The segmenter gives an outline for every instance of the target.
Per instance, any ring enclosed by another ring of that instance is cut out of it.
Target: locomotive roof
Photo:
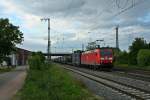
[[[84,51],[83,53],[87,53],[96,52],[99,50],[104,49],[111,49],[113,48],[104,47],[102,48],[98,48],[91,50]]]

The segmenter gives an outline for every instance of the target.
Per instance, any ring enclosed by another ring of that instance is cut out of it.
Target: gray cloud
[[[61,15],[65,16],[66,14],[68,15],[72,12],[76,13],[77,12],[78,12],[81,7],[85,4],[85,1],[81,0],[23,0],[25,1],[17,0],[13,0],[19,7],[25,11],[32,13],[36,15],[45,16],[45,15],[49,16],[53,15],[52,16],[60,15],[63,16]]]
[[[97,27],[101,27],[103,28],[109,26],[114,26],[114,24],[118,21],[116,20],[121,20],[121,25],[122,23],[127,24],[125,23],[131,24],[136,22],[138,18],[145,16],[150,12],[150,5],[149,7],[150,1],[146,0],[135,0],[135,2],[140,2],[140,4],[127,11],[120,15],[114,17],[113,15],[117,14],[119,11],[123,10],[122,8],[118,8],[114,1],[116,0],[41,0],[23,0],[25,1],[17,0],[13,0],[20,8],[28,12],[32,13],[36,15],[45,16],[52,16],[55,18],[59,17],[71,19],[83,22],[90,25],[90,28],[92,25],[94,30]],[[132,5],[131,4],[132,0],[118,0],[121,1],[119,5],[124,7],[124,9]],[[125,6],[125,1],[129,1],[128,2]]]
[[[11,0],[21,9],[26,12],[31,13],[38,16],[51,16],[55,19],[60,18],[64,20],[70,21],[75,21],[80,23],[79,27],[78,27],[73,30],[82,31],[89,31],[97,33],[105,33],[107,34],[96,35],[100,38],[102,37],[109,41],[109,38],[114,38],[114,34],[111,33],[115,33],[114,27],[117,25],[121,26],[119,30],[123,33],[120,34],[121,40],[125,41],[126,48],[129,43],[128,42],[128,41],[126,33],[132,33],[132,30],[129,31],[127,27],[132,27],[135,31],[136,26],[141,26],[139,27],[144,30],[141,32],[137,28],[136,32],[140,32],[146,35],[142,35],[145,37],[148,35],[147,31],[143,31],[149,29],[150,31],[150,25],[149,21],[147,22],[144,21],[145,16],[149,16],[147,15],[150,14],[150,0],[134,0],[135,2],[139,2],[139,5],[135,6],[132,8],[119,15],[115,16],[114,15],[118,14],[118,12],[122,11],[122,10],[127,8],[132,5],[132,0],[117,0],[120,1],[121,2],[117,5],[115,2],[116,0]],[[66,43],[64,44],[71,46],[72,44],[77,45],[77,44],[81,44],[82,41],[71,41],[70,45]],[[65,36],[65,38],[71,38],[75,36],[75,34],[70,35],[71,33]],[[142,20],[138,19],[142,18]],[[112,45],[114,46],[114,42]]]

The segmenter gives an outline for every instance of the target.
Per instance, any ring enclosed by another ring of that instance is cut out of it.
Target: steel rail
[[[137,99],[138,100],[146,100],[150,99],[150,93],[146,91],[142,90],[138,88],[133,87],[128,85],[123,84],[119,82],[114,81],[109,79],[103,78],[97,75],[94,75],[90,73],[90,74],[86,72],[80,70],[80,71],[76,69],[63,67],[64,68],[71,71],[79,74],[85,77],[97,82],[113,89],[118,91],[119,92],[127,95],[132,97],[133,98]]]

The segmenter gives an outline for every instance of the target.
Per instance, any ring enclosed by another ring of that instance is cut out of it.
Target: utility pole
[[[119,43],[118,36],[118,32],[119,26],[117,26],[116,29],[116,49],[119,49]]]
[[[41,21],[47,21],[48,23],[48,41],[47,52],[48,56],[47,59],[48,61],[51,60],[51,54],[50,56],[51,52],[51,47],[50,34],[50,18],[42,18]]]

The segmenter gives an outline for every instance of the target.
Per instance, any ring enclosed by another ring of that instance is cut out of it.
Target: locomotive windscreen
[[[103,49],[104,50],[100,50],[101,57],[102,56],[112,56],[112,51],[111,50],[107,50]]]

